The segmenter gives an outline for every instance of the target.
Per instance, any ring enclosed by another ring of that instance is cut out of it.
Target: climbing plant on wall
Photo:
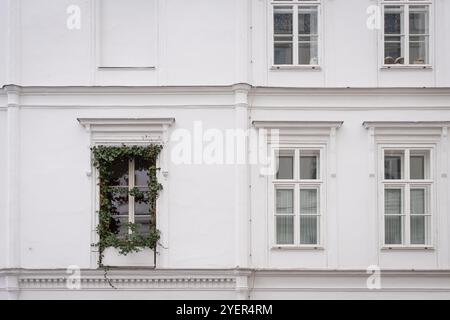
[[[132,252],[137,252],[147,248],[152,249],[155,253],[160,237],[160,233],[156,226],[156,200],[161,189],[162,191],[162,186],[157,179],[157,173],[156,160],[161,151],[162,145],[151,145],[142,146],[106,146],[102,145],[93,147],[92,149],[94,164],[98,171],[99,175],[100,198],[99,215],[99,222],[96,230],[100,240],[95,244],[99,250],[99,266],[103,266],[104,250],[109,247],[117,248],[120,254],[126,255]],[[138,224],[129,222],[125,224],[126,228],[130,231],[120,236],[118,230],[115,226],[117,221],[114,217],[115,208],[112,195],[117,192],[117,188],[111,187],[113,180],[113,165],[118,161],[130,161],[137,158],[145,159],[150,165],[148,169],[148,189],[144,191],[135,188],[127,189],[127,193],[135,198],[141,203],[147,203],[149,208],[150,221],[148,233],[143,234],[138,232]]]

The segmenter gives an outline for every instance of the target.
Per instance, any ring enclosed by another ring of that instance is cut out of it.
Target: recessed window
[[[418,245],[422,246],[431,245],[431,223],[432,211],[431,204],[432,196],[431,192],[434,182],[431,178],[431,149],[425,150],[409,148],[399,150],[384,149],[384,178],[382,182],[384,199],[384,241],[385,245],[398,245],[403,246]]]
[[[321,177],[321,167],[320,162],[322,150],[320,149],[315,150],[311,149],[294,148],[277,150],[276,154],[279,165],[278,171],[274,179],[275,201],[275,241],[277,245],[320,245],[321,215],[321,193],[323,189],[323,183]]]
[[[384,20],[383,36],[384,52],[384,65],[390,66],[393,65],[426,65],[430,64],[430,7],[433,1],[413,0],[406,0],[402,1],[392,0],[383,0]]]
[[[273,3],[273,65],[319,65],[319,13],[320,1],[301,1],[287,0],[289,1],[274,0]]]

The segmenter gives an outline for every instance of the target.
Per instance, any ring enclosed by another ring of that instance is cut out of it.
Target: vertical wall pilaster
[[[248,136],[246,136],[245,145],[241,148],[236,148],[235,163],[235,242],[235,266],[238,268],[248,268],[250,249],[249,245],[250,229],[250,225],[249,221],[250,217],[249,209],[250,193],[249,186],[248,143]],[[248,94],[251,87],[247,84],[238,84],[233,87],[235,98],[235,128],[238,137],[248,133]],[[239,137],[236,141],[239,147]]]

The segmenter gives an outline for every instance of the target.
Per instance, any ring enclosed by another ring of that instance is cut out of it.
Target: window
[[[431,245],[432,193],[433,187],[433,181],[431,171],[431,149],[427,148],[383,148],[384,166],[382,184],[383,188],[384,208],[384,244],[387,246],[427,246]]]
[[[275,222],[275,239],[276,245],[309,245],[316,246],[320,244],[321,214],[322,207],[321,203],[322,181],[321,165],[322,149],[294,148],[287,149],[278,149],[275,154],[278,171],[273,181],[275,193],[275,206],[274,210]]]
[[[155,165],[144,159],[137,157],[131,160],[123,159],[119,159],[114,162],[111,168],[111,181],[108,187],[111,191],[109,193],[112,206],[111,211],[112,219],[110,225],[110,230],[114,233],[119,235],[124,235],[132,232],[128,227],[128,223],[134,223],[138,225],[137,233],[143,235],[148,234],[150,229],[150,204],[148,201],[149,170],[150,166]]]
[[[384,48],[384,65],[430,65],[430,13],[431,1],[415,0],[406,0],[402,1],[394,0],[383,0],[384,20],[383,38]]]
[[[273,11],[273,65],[319,65],[319,15],[320,1],[309,0],[303,1],[287,0],[276,0],[272,1]]]

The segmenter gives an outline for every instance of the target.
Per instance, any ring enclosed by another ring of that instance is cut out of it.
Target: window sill
[[[290,70],[295,71],[303,70],[320,71],[321,69],[322,68],[318,65],[274,65],[270,67],[270,70],[275,71],[286,71]]]
[[[408,70],[406,69],[415,70],[423,70],[425,69],[430,70],[432,69],[432,65],[384,65],[380,68],[383,70],[401,69]]]
[[[271,250],[325,250],[325,248],[323,246],[319,245],[303,245],[299,246],[295,245],[275,245],[271,247]]]
[[[435,250],[433,246],[384,246],[380,249],[384,251],[397,250],[403,251],[404,250],[408,251],[412,250],[426,251],[433,251]]]

